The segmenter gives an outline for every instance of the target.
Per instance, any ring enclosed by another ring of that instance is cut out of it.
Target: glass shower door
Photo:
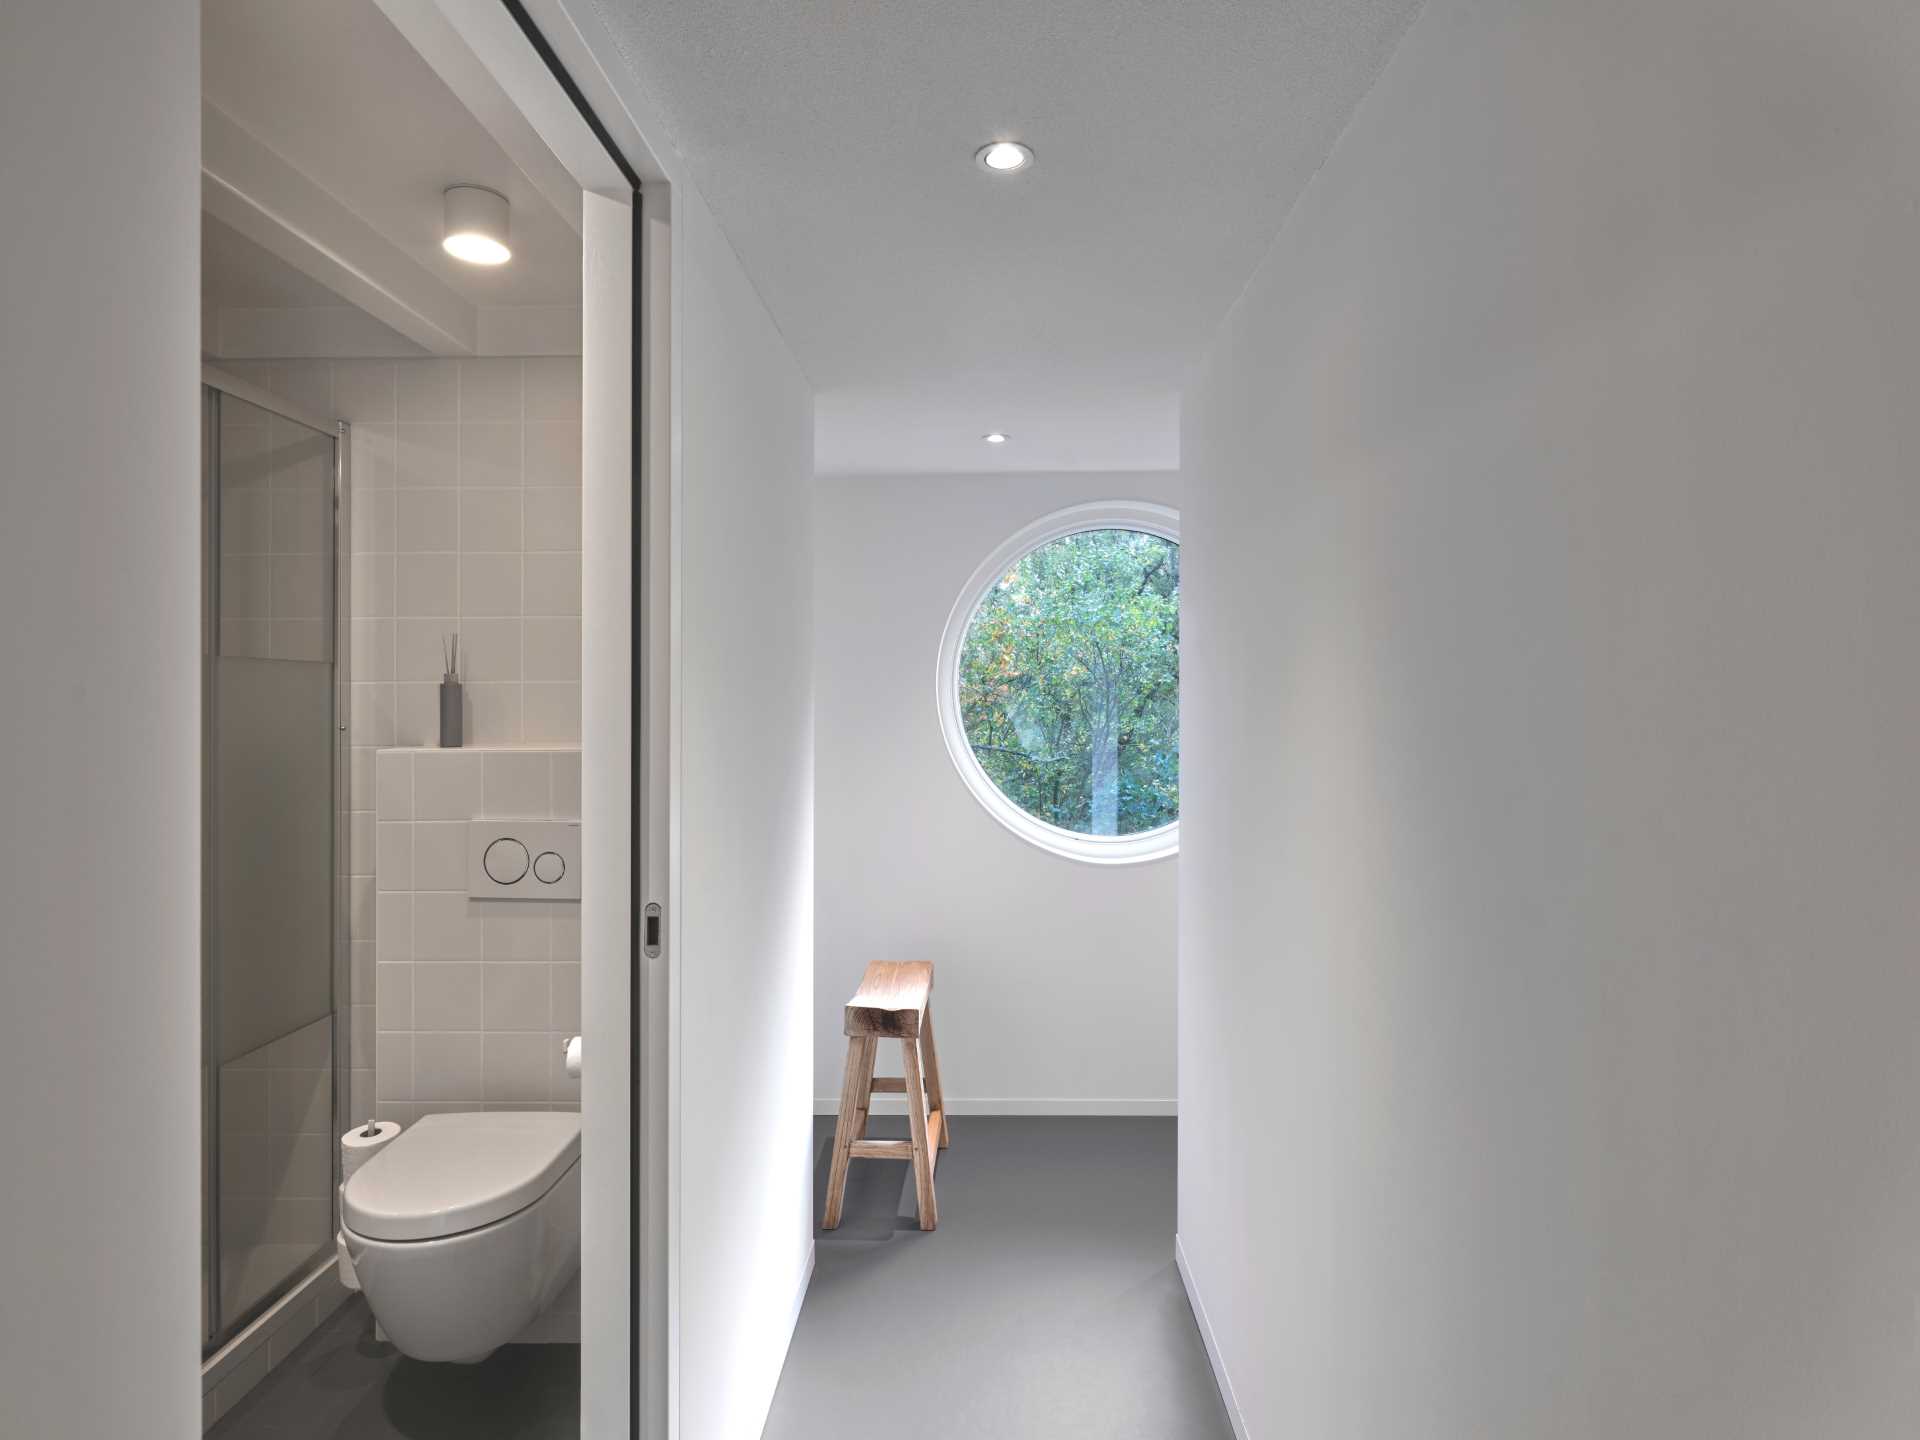
[[[337,435],[210,385],[207,401],[207,622],[205,647],[204,946],[208,1106],[206,1341],[211,1350],[248,1322],[332,1248],[335,1157],[335,993],[339,929],[336,679]]]

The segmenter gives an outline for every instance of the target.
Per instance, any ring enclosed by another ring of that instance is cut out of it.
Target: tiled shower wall
[[[578,746],[580,728],[581,494],[580,451],[581,373],[579,357],[212,362],[314,414],[351,422],[351,623],[350,646],[352,1031],[350,1104],[356,1115],[374,1108],[375,880],[375,754],[382,747],[436,745],[443,636],[459,631],[466,688],[466,741],[471,746]]]

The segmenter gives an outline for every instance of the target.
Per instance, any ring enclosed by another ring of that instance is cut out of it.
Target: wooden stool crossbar
[[[876,962],[869,964],[858,991],[844,1009],[848,1052],[831,1160],[823,1228],[836,1229],[841,1219],[850,1162],[853,1158],[909,1160],[913,1166],[920,1230],[935,1230],[938,1218],[934,1182],[938,1151],[950,1145],[930,1005],[933,971],[931,962]],[[903,1094],[906,1100],[911,1138],[903,1141],[865,1138],[873,1094]],[[874,1077],[877,1048],[882,1039],[898,1039],[901,1045],[903,1077]]]

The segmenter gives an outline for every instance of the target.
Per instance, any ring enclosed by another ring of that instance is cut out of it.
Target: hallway
[[[899,1440],[954,1440],[1101,1437],[1105,1440],[1230,1440],[1232,1432],[1174,1265],[1176,1123],[1172,1118],[958,1117],[939,1170],[941,1227],[925,1236],[916,1229],[911,1182],[905,1162],[863,1161],[853,1167],[840,1229],[817,1232],[816,1268],[764,1434],[765,1440]],[[816,1120],[816,1223],[823,1197],[833,1116]],[[897,1115],[873,1121],[876,1135],[903,1137],[906,1121]]]

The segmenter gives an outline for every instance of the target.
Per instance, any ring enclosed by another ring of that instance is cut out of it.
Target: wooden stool
[[[906,1159],[913,1163],[920,1230],[933,1231],[938,1221],[933,1175],[939,1149],[948,1148],[949,1140],[930,1006],[933,969],[931,962],[874,962],[868,966],[858,992],[846,1006],[844,1030],[850,1040],[831,1161],[823,1228],[831,1230],[840,1224],[851,1158]],[[911,1134],[910,1141],[865,1138],[871,1094],[905,1094]],[[873,1078],[878,1041],[896,1037],[902,1044],[903,1078]]]

